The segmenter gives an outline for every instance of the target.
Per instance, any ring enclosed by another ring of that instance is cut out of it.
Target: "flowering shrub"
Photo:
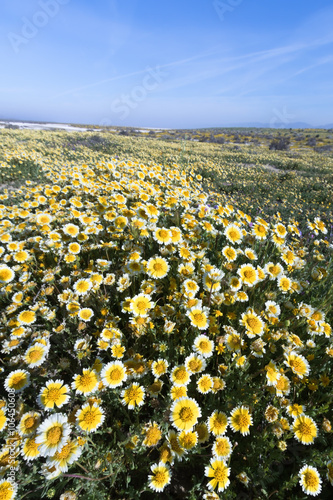
[[[0,260],[2,364],[2,394],[0,417],[3,441],[0,457],[0,499],[18,498],[107,498],[205,498],[299,498],[303,495],[331,495],[333,482],[332,396],[331,380],[333,349],[330,321],[332,297],[332,245],[325,222],[317,217],[301,232],[296,221],[255,219],[230,205],[213,202],[203,190],[199,179],[171,167],[113,160],[90,167],[86,165],[43,169],[48,183],[23,187],[23,200],[13,205],[0,205]],[[9,430],[7,414],[8,394],[14,391],[16,403],[15,432]],[[13,463],[17,468],[16,485],[7,477]]]

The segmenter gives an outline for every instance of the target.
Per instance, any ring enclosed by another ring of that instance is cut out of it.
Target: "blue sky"
[[[1,68],[0,91],[0,118],[147,127],[184,128],[226,126],[250,122],[279,123],[306,122],[316,126],[333,123],[333,5],[331,0],[101,0],[13,0],[0,3],[0,58]]]

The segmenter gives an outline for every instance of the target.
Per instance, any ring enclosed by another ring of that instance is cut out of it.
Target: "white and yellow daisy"
[[[72,389],[76,390],[78,394],[88,395],[96,390],[99,382],[98,377],[95,371],[91,369],[83,369],[83,373],[74,376],[74,379],[71,385]]]
[[[171,475],[170,470],[168,466],[162,462],[152,465],[151,468],[152,473],[148,477],[149,486],[153,491],[158,492],[162,492],[165,488],[171,481]]]
[[[105,419],[105,414],[103,409],[95,402],[91,404],[89,403],[84,404],[81,409],[76,412],[76,420],[77,424],[83,431],[88,432],[92,432],[102,425]]]
[[[189,318],[191,322],[192,326],[193,326],[201,330],[202,330],[206,329],[209,325],[209,313],[208,308],[204,307],[200,307],[194,306],[186,314]]]
[[[250,264],[243,264],[237,271],[243,283],[248,286],[251,287],[258,283],[259,279],[257,270]]]
[[[227,239],[232,243],[239,243],[241,242],[243,238],[243,234],[241,228],[237,225],[233,223],[231,224],[230,224],[225,228],[224,233]]]
[[[68,421],[67,416],[63,414],[57,413],[47,418],[37,429],[37,436],[35,441],[39,446],[38,448],[42,456],[52,456],[66,444],[71,431]]]
[[[4,386],[7,391],[14,390],[17,394],[20,393],[26,388],[30,385],[30,373],[25,370],[18,369],[10,373],[6,378],[4,384]]]
[[[322,481],[319,474],[318,470],[314,467],[305,464],[299,472],[299,476],[300,478],[299,483],[301,486],[303,491],[306,495],[315,496],[319,495],[322,489]]]
[[[80,320],[86,322],[90,321],[93,317],[94,315],[94,311],[90,308],[81,308],[78,312],[78,314],[77,315]]]
[[[14,481],[7,479],[3,479],[1,480],[0,481],[0,496],[1,500],[11,500],[15,498],[16,497],[17,489],[18,488]]]
[[[23,356],[23,359],[25,362],[29,367],[29,368],[33,368],[42,365],[46,358],[49,351],[49,348],[43,344],[38,342],[36,342],[31,346],[27,349]]]
[[[147,274],[152,278],[157,279],[161,279],[165,277],[168,273],[169,269],[169,265],[166,259],[157,256],[149,259],[146,265]]]
[[[194,351],[200,355],[205,358],[207,358],[211,357],[214,351],[214,342],[205,335],[201,334],[196,337],[194,341],[193,346]]]
[[[29,436],[35,432],[39,425],[40,421],[40,414],[34,411],[29,411],[31,412],[24,413],[21,418],[19,424],[18,428],[18,432],[23,436]]]
[[[160,358],[158,360],[153,362],[151,366],[151,369],[153,374],[157,379],[166,373],[167,373],[168,368],[169,364],[167,360]]]
[[[154,304],[151,300],[151,296],[146,294],[142,293],[133,297],[130,304],[130,309],[134,316],[147,317],[148,315],[149,310],[153,308]]]
[[[104,385],[108,387],[113,388],[120,386],[127,380],[127,376],[126,369],[124,365],[121,361],[113,361],[105,365],[101,372],[101,378]]]
[[[51,381],[46,382],[45,387],[42,388],[39,394],[37,401],[41,408],[47,411],[55,409],[55,407],[60,408],[66,404],[69,400],[69,394],[70,389],[68,385],[64,384],[62,380],[59,379],[54,381],[50,380]]]
[[[184,363],[185,367],[190,374],[192,374],[201,373],[206,367],[206,361],[204,357],[195,353],[193,353],[186,357]]]
[[[77,295],[83,296],[87,294],[91,289],[93,285],[90,279],[80,279],[74,284],[73,288]]]

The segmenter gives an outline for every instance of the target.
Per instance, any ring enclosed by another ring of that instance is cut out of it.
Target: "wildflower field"
[[[299,141],[287,151],[270,151],[267,141],[235,147],[232,138],[225,144],[195,142],[159,137],[127,137],[111,131],[74,133],[41,131],[0,130],[0,336],[1,340],[0,453],[0,500],[50,498],[65,500],[85,499],[272,499],[333,498],[332,385],[333,323],[333,222],[332,207],[333,153],[316,151]]]

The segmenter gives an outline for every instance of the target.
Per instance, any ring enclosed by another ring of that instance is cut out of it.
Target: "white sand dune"
[[[6,125],[11,125],[19,127],[19,129],[47,130],[58,129],[75,132],[91,131],[100,131],[104,129],[100,128],[76,127],[68,124],[54,123],[30,122],[18,121],[14,121],[0,120],[0,128],[5,128]],[[169,130],[164,128],[143,128],[141,129],[136,129],[135,132],[142,133],[149,133],[150,130],[156,131]],[[111,131],[117,131],[117,129],[108,129]]]
[[[48,123],[34,123],[19,121],[0,121],[0,128],[4,128],[7,125],[11,125],[19,127],[19,129],[28,129],[41,130],[60,129],[68,131],[87,131],[91,129],[83,127],[78,127],[72,126],[68,124]],[[93,129],[95,131],[98,131],[102,129]]]

